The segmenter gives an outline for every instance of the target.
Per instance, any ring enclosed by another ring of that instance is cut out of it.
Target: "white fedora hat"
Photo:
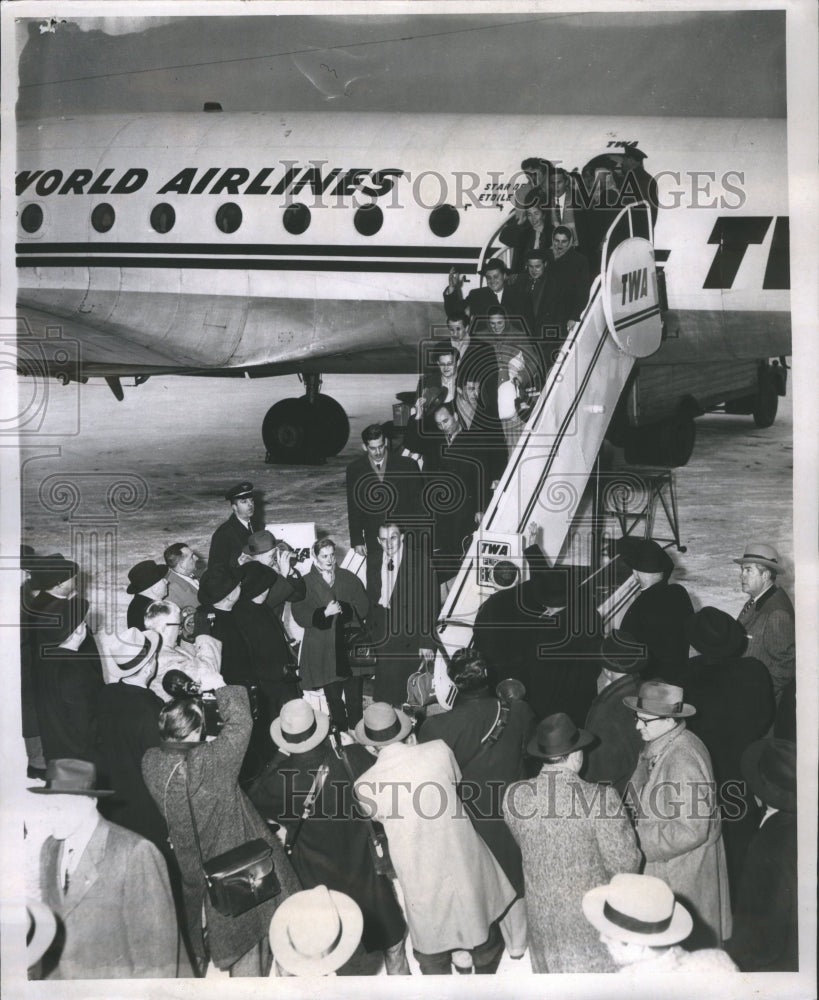
[[[690,914],[681,903],[677,902],[669,886],[661,879],[652,876],[622,873],[614,876],[609,884],[596,887],[586,892],[582,900],[583,914],[597,930],[619,941],[657,946],[670,945],[683,941],[691,933],[693,922]]]
[[[336,971],[353,955],[360,941],[363,928],[363,914],[357,903],[345,894],[320,885],[314,888],[293,894],[278,907],[271,921],[269,935],[271,948],[276,962],[283,970],[293,976],[326,976]]]

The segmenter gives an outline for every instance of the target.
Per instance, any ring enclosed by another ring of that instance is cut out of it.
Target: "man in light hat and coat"
[[[775,706],[772,682],[765,666],[757,659],[742,654],[748,641],[744,628],[728,614],[714,607],[704,607],[688,620],[685,627],[689,643],[700,655],[689,659],[689,680],[685,695],[696,710],[688,726],[703,742],[711,755],[723,821],[722,828],[726,851],[732,895],[736,887],[748,842],[758,824],[757,811],[750,793],[744,790],[740,759],[747,746],[766,735],[774,719]]]
[[[355,792],[363,811],[383,824],[389,843],[391,857],[403,895],[413,950],[424,975],[450,975],[454,950],[471,950],[474,969],[477,974],[494,974],[503,951],[503,941],[497,923],[514,900],[516,893],[497,861],[477,833],[457,794],[461,773],[451,749],[440,739],[416,746],[410,717],[384,702],[370,704],[355,729],[355,740],[378,751],[377,761],[355,783]]]
[[[143,560],[128,571],[129,582],[126,592],[133,596],[127,610],[127,627],[145,630],[144,614],[149,605],[155,601],[164,600],[168,593],[167,566],[150,560]]]
[[[361,938],[363,919],[361,909],[350,896],[321,884],[290,896],[275,913],[270,924],[270,943],[274,958],[274,966],[270,976],[314,977],[335,975],[353,955]]]
[[[302,884],[307,890],[322,885],[352,898],[363,912],[363,945],[367,952],[384,951],[387,975],[410,974],[405,952],[406,924],[389,878],[376,874],[368,843],[369,825],[356,813],[352,778],[339,755],[337,733],[331,747],[329,716],[313,709],[307,701],[300,699],[287,702],[270,728],[271,739],[281,749],[248,790],[248,796],[263,818],[282,824],[288,832],[288,842],[292,844],[291,859]],[[354,778],[371,767],[374,758],[361,746],[354,744],[341,748]],[[328,768],[309,817],[300,823],[306,799],[322,766]]]
[[[252,535],[263,528],[263,524],[255,515],[254,487],[248,480],[236,484],[226,491],[224,497],[231,506],[232,512],[229,518],[216,528],[211,539],[208,560],[208,569],[230,570],[237,568],[242,550]]]
[[[777,575],[783,569],[777,549],[765,543],[754,541],[748,544],[742,557],[733,561],[740,565],[741,590],[748,595],[748,600],[737,617],[749,636],[746,654],[762,661],[771,675],[777,706],[784,690],[795,675],[795,617],[792,603],[788,595],[776,582]]]
[[[583,896],[582,907],[586,918],[600,936],[619,972],[656,986],[658,980],[668,973],[711,975],[736,972],[736,967],[727,954],[719,949],[707,949],[691,952],[679,946],[690,934],[693,924],[691,915],[662,879],[644,874],[621,873],[614,876],[609,884],[592,888]]]
[[[642,680],[642,674],[647,664],[647,649],[623,630],[614,630],[601,643],[602,663],[597,683],[598,695],[591,704],[584,727],[596,737],[596,742],[587,748],[583,776],[586,781],[611,785],[621,797],[636,766],[642,742],[635,728],[633,714],[623,703],[623,697],[637,694]]]
[[[610,788],[585,782],[579,777],[585,750],[595,739],[587,730],[578,729],[566,713],[555,713],[540,722],[526,748],[529,754],[543,762],[536,780],[510,784],[503,801],[504,818],[522,852],[531,964],[535,973],[605,972],[614,971],[606,951],[584,920],[580,904],[583,893],[591,886],[620,871],[637,871],[641,859],[633,829],[616,793]]]
[[[52,834],[43,844],[40,861],[41,883],[44,901],[55,911],[62,931],[43,959],[42,974],[45,979],[118,979],[175,977],[182,971],[178,964],[178,928],[165,864],[158,850],[145,839],[100,817],[96,800],[113,795],[112,791],[99,789],[94,765],[86,760],[58,759],[47,763],[45,785],[28,789],[43,798],[50,815]]]
[[[689,650],[688,641],[684,631],[685,623],[694,611],[690,597],[683,586],[667,582],[675,566],[666,550],[652,539],[622,538],[617,545],[617,553],[622,561],[632,572],[641,590],[624,614],[620,627],[648,647],[648,662],[645,672],[645,677],[658,677],[681,686],[685,683]]]
[[[742,770],[750,790],[765,809],[765,814],[748,848],[735,899],[733,934],[726,947],[731,956],[743,972],[778,972],[797,971],[799,962],[798,911],[796,744],[786,740],[768,739],[756,742],[747,747],[742,757]]]
[[[657,680],[642,683],[637,695],[624,697],[624,704],[635,713],[635,724],[643,744],[636,768],[626,792],[626,801],[633,807],[639,844],[645,858],[645,873],[662,878],[690,909],[696,923],[690,946],[697,948],[721,944],[731,933],[731,916],[727,869],[715,783],[710,756],[703,742],[687,729],[684,720],[695,713],[695,707],[684,702],[683,689]]]

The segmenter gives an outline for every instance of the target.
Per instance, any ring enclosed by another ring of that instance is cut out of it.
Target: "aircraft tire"
[[[752,414],[755,425],[760,428],[766,428],[772,426],[776,418],[778,407],[778,388],[777,381],[769,367],[763,365],[759,372],[758,385],[753,407]]]
[[[311,434],[315,449],[323,457],[330,457],[339,453],[346,445],[349,438],[350,425],[347,415],[343,407],[334,398],[320,393],[310,408],[311,412],[310,418]]]
[[[267,411],[262,424],[262,436],[269,461],[290,464],[304,462],[313,449],[308,441],[308,417],[306,400],[302,398],[287,398],[276,403]]]

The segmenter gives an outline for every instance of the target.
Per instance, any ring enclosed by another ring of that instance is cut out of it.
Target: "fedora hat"
[[[32,575],[32,585],[38,589],[48,590],[78,575],[80,566],[74,561],[66,558],[60,553],[39,557],[34,557],[27,566]]]
[[[710,606],[706,606],[689,618],[684,625],[684,631],[689,644],[704,656],[715,658],[726,658],[740,655],[744,649],[747,641],[747,634],[743,626],[735,619],[722,610]]]
[[[115,634],[106,640],[104,646],[104,656],[112,666],[111,673],[118,678],[128,677],[139,671],[161,646],[162,640],[160,633],[150,629],[140,630],[132,626],[122,636]]]
[[[270,725],[270,735],[277,746],[293,754],[305,753],[319,745],[327,736],[330,725],[330,719],[326,714],[315,710],[305,699],[294,699],[283,704],[279,717]]]
[[[252,534],[248,540],[242,551],[244,555],[249,556],[259,555],[270,551],[276,547],[276,540],[274,536],[270,531],[264,529]]]
[[[732,560],[737,564],[754,563],[764,566],[776,572],[782,571],[783,569],[777,550],[768,544],[757,541],[751,541],[746,546],[744,555],[740,558]]]
[[[84,760],[65,758],[49,760],[46,765],[45,778],[45,786],[31,786],[27,789],[36,794],[52,795],[56,794],[100,797],[112,795],[114,791],[95,789],[96,771],[94,764]]]
[[[616,549],[622,560],[628,567],[639,572],[654,573],[665,572],[674,566],[664,548],[652,539],[638,539],[625,537],[619,540]]]
[[[244,572],[241,584],[241,597],[246,600],[254,598],[270,588],[277,578],[277,574],[270,567],[258,562],[251,562],[244,565]]]
[[[564,756],[591,744],[596,737],[590,732],[577,727],[566,713],[555,713],[542,720],[537,726],[534,734],[527,746],[527,751],[530,756],[543,758]]]
[[[669,946],[686,939],[692,930],[693,920],[687,909],[675,899],[673,892],[662,879],[648,875],[621,873],[614,876],[609,884],[596,887],[586,892],[582,899],[582,909],[588,921],[599,931],[619,941],[654,946]]]
[[[227,597],[240,583],[244,576],[248,563],[234,569],[220,568],[207,568],[200,579],[198,595],[200,606],[210,607]]]
[[[412,728],[412,720],[403,712],[384,702],[374,702],[365,709],[362,718],[356,726],[354,732],[355,740],[361,744],[379,747],[402,741],[408,735]]]
[[[336,971],[353,955],[359,943],[363,928],[363,914],[357,903],[346,894],[319,885],[311,889],[295,893],[279,905],[270,923],[269,936],[270,944],[275,960],[283,970],[293,976],[326,976]]]
[[[129,584],[125,591],[130,594],[136,594],[148,589],[167,576],[168,568],[164,563],[160,564],[150,560],[143,560],[130,569],[128,573]]]
[[[639,642],[629,633],[623,630],[613,629],[604,639],[600,647],[601,656],[604,661],[604,666],[614,672],[623,674],[640,673],[646,668],[648,661],[648,651],[646,646]]]
[[[627,696],[623,698],[623,702],[626,706],[634,711],[665,718],[684,718],[695,714],[696,708],[692,705],[684,703],[683,697],[684,693],[682,688],[659,680],[653,680],[642,683],[637,696]]]
[[[57,928],[56,919],[54,913],[48,905],[32,898],[26,898],[27,927],[26,934],[26,964],[29,969],[38,962],[46,952],[54,939]]]
[[[740,762],[742,773],[751,790],[768,805],[786,812],[797,812],[796,744],[790,741],[779,739],[767,739],[757,741],[749,745],[743,753]]]
[[[568,576],[565,569],[538,569],[532,573],[530,580],[523,585],[524,593],[531,594],[535,601],[545,607],[565,607],[568,602]],[[524,597],[524,606],[528,603]]]

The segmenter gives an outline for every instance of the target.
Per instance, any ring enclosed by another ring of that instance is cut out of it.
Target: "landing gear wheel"
[[[286,464],[311,464],[336,454],[344,448],[349,437],[349,422],[345,411],[337,401],[320,393],[312,403],[307,397],[293,398],[279,401],[268,410],[262,425],[262,437],[266,448],[268,461]]]
[[[758,386],[753,405],[752,414],[755,425],[760,428],[770,427],[774,422],[777,414],[778,406],[778,389],[777,380],[770,369],[766,366],[759,369]]]

